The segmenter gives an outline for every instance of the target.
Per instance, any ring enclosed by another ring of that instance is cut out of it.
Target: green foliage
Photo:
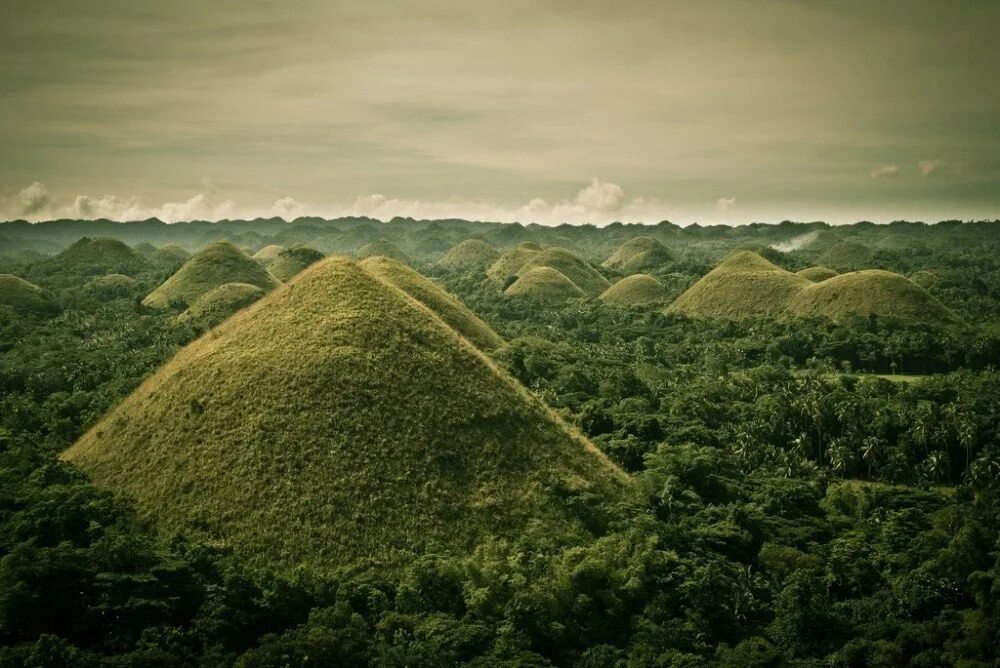
[[[226,283],[205,293],[196,299],[193,304],[178,316],[178,321],[190,325],[199,331],[204,331],[217,325],[241,309],[246,307],[260,299],[266,293],[259,286],[243,283]]]
[[[524,272],[505,289],[504,293],[507,297],[527,299],[537,303],[562,303],[572,299],[586,298],[586,293],[558,270],[550,267],[535,267]]]
[[[0,274],[0,309],[9,309],[14,313],[19,315],[40,314],[53,314],[60,309],[47,292],[38,286],[16,276],[5,274]]]
[[[287,282],[306,268],[323,259],[324,255],[318,251],[302,244],[295,244],[288,248],[281,250],[267,265],[268,271],[280,281]]]
[[[548,268],[559,272],[588,296],[595,297],[599,295],[610,286],[609,281],[588,263],[567,249],[555,247],[543,249],[529,256],[524,264],[517,270],[516,275],[522,278],[536,268]]]
[[[379,238],[370,243],[363,245],[356,253],[357,258],[362,259],[381,256],[395,260],[405,265],[413,265],[413,260],[395,244],[390,240],[383,238]]]
[[[657,279],[647,274],[634,274],[617,282],[600,295],[600,299],[606,303],[621,306],[646,306],[664,301],[666,295],[664,287]]]
[[[634,274],[658,268],[674,259],[672,255],[665,245],[658,240],[647,236],[640,236],[631,239],[623,244],[610,256],[603,262],[602,266],[627,274]]]
[[[500,253],[486,242],[479,239],[466,239],[453,247],[437,261],[437,265],[452,270],[484,270],[498,259]]]

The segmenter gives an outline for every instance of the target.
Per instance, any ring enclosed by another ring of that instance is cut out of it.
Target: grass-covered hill
[[[309,266],[322,259],[325,255],[317,250],[303,244],[294,244],[286,249],[282,249],[266,266],[272,275],[284,282],[288,281]]]
[[[731,255],[677,298],[669,307],[670,311],[696,316],[739,319],[747,317],[780,315],[786,312],[790,299],[806,286],[813,284],[809,280],[779,267],[750,251],[740,251]]]
[[[380,256],[361,260],[361,266],[371,275],[396,287],[426,307],[453,329],[483,350],[492,350],[503,344],[503,339],[460,301],[426,277],[397,261]]]
[[[653,270],[671,261],[674,257],[665,245],[658,240],[647,236],[640,236],[631,239],[623,244],[609,257],[603,262],[601,266],[628,274]]]
[[[800,276],[809,280],[815,283],[824,281],[834,276],[838,275],[838,272],[823,266],[813,266],[801,270],[796,273]]]
[[[178,317],[178,321],[190,324],[198,330],[205,330],[214,327],[241,309],[255,302],[267,293],[258,286],[245,283],[227,283],[211,290],[200,296],[183,312]]]
[[[265,268],[228,242],[218,242],[208,246],[194,255],[161,285],[144,299],[143,304],[156,308],[165,308],[173,304],[193,305],[200,296],[222,285],[229,283],[248,283],[268,291],[280,284]]]
[[[610,286],[610,282],[597,270],[573,252],[563,248],[555,247],[549,247],[531,255],[517,272],[517,276],[522,276],[533,269],[543,267],[551,268],[562,274],[580,289],[589,296],[598,296]]]
[[[8,308],[21,315],[34,314],[50,314],[58,311],[58,307],[45,290],[30,282],[9,274],[0,274],[0,309]]]
[[[542,247],[533,242],[522,242],[500,255],[486,270],[487,277],[496,282],[504,284],[513,279],[530,258],[542,251]]]
[[[517,539],[530,533],[554,542],[582,540],[590,535],[577,512],[587,498],[615,499],[631,488],[627,478],[594,447],[434,313],[357,262],[329,257],[186,347],[63,454],[81,467],[100,485],[135,500],[141,515],[167,534],[178,531],[229,546],[249,564],[287,569],[301,566],[322,571],[406,564],[414,553],[468,553],[489,537]]]
[[[252,254],[252,258],[265,265],[277,258],[280,253],[285,249],[283,246],[275,244],[269,244],[259,249],[259,250]]]
[[[564,302],[570,299],[584,298],[588,295],[560,271],[550,267],[544,266],[533,268],[524,272],[510,285],[505,289],[504,294],[513,298],[521,298],[543,303],[555,304]]]
[[[664,300],[666,295],[664,287],[657,279],[647,274],[634,274],[618,281],[599,296],[601,300],[612,305],[625,306],[636,306],[653,304]]]
[[[791,313],[804,316],[821,316],[837,321],[853,316],[867,317],[872,315],[897,319],[909,324],[945,325],[956,322],[957,316],[923,288],[900,274],[882,270],[863,270],[836,276],[821,282],[809,285],[792,299],[789,306]]]
[[[818,265],[829,267],[839,271],[844,271],[860,269],[870,264],[872,256],[871,250],[863,244],[851,241],[844,241],[824,251],[817,260]]]
[[[358,259],[381,256],[390,258],[407,265],[413,265],[413,261],[411,257],[399,248],[396,244],[389,240],[384,238],[380,238],[362,246],[356,253]]]
[[[134,276],[152,268],[150,263],[126,244],[116,239],[82,237],[49,261],[43,263],[36,268],[41,275],[63,274],[82,275],[92,275],[114,273]]]
[[[176,268],[178,267],[191,257],[191,253],[179,245],[170,243],[162,246],[153,250],[147,257],[150,261],[158,266]]]
[[[480,239],[466,239],[453,247],[437,260],[437,265],[451,270],[484,270],[497,260],[500,254],[493,246]]]
[[[109,274],[92,278],[84,286],[86,292],[93,297],[104,299],[120,298],[131,295],[138,290],[140,284],[136,279],[122,274]]]

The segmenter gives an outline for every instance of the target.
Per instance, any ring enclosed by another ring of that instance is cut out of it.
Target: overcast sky
[[[673,220],[678,223],[801,220],[1000,218],[1000,3],[975,0],[854,2],[745,0],[674,2],[383,2],[7,1],[0,3],[0,218],[98,217],[179,219],[312,214],[475,218],[545,223]]]

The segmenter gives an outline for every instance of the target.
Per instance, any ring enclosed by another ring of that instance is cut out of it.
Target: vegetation
[[[407,265],[413,265],[413,260],[397,246],[389,240],[384,238],[380,238],[361,247],[356,254],[359,259],[363,259],[371,257],[386,257],[397,261]]]
[[[174,270],[180,266],[191,257],[191,253],[182,247],[176,244],[167,244],[159,248],[155,248],[147,257],[153,264]]]
[[[209,245],[194,255],[170,277],[143,300],[143,304],[156,308],[165,308],[175,305],[186,306],[193,305],[196,300],[207,292],[228,283],[248,283],[267,291],[277,286],[280,282],[266,270],[237,248],[226,242],[220,242]]]
[[[871,250],[863,244],[850,241],[844,241],[830,248],[821,254],[818,259],[819,264],[830,267],[838,271],[855,270],[869,266],[872,258]]]
[[[525,276],[535,268],[547,268],[555,270],[564,276],[588,296],[595,297],[599,295],[610,286],[610,282],[588,263],[572,252],[563,248],[552,247],[543,249],[530,256],[517,272],[517,277]]]
[[[823,266],[813,266],[795,272],[800,276],[809,280],[815,283],[821,282],[838,275],[838,272]]]
[[[18,314],[38,314],[51,313],[58,310],[57,306],[42,288],[18,277],[7,274],[0,274],[0,309],[7,308]]]
[[[40,276],[47,276],[58,273],[69,272],[80,275],[91,275],[113,273],[128,275],[135,275],[149,269],[149,263],[124,243],[116,239],[108,238],[93,238],[83,237],[77,241],[50,261],[41,263],[35,267],[35,273]]]
[[[294,244],[286,249],[282,249],[274,259],[267,263],[268,271],[280,281],[287,282],[306,268],[322,259],[324,255],[320,252],[303,244]]]
[[[190,325],[199,331],[204,331],[217,325],[241,309],[255,302],[264,295],[265,291],[255,285],[244,283],[226,283],[205,293],[199,297],[183,312],[178,316],[179,321]]]
[[[646,274],[634,274],[617,282],[600,295],[600,299],[606,303],[621,306],[639,306],[653,304],[664,301],[666,294],[663,285],[655,278]]]
[[[533,242],[522,242],[512,249],[504,253],[488,268],[486,273],[489,278],[505,285],[509,285],[517,276],[528,260],[542,250],[541,246]]]
[[[535,267],[523,273],[505,289],[504,294],[509,297],[529,300],[539,303],[562,303],[572,299],[585,298],[587,295],[567,277],[556,269],[549,267]]]
[[[658,268],[674,259],[671,253],[662,242],[647,236],[640,236],[631,239],[623,244],[609,257],[601,265],[628,275]]]
[[[285,250],[283,246],[275,244],[270,244],[261,248],[252,255],[252,258],[262,264],[266,265],[277,258],[281,252]]]
[[[467,270],[471,269],[484,270],[497,260],[499,253],[493,246],[479,239],[467,239],[454,246],[437,261],[437,265],[452,270]]]

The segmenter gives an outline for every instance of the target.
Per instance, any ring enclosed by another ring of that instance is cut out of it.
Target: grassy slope
[[[532,242],[522,242],[514,248],[507,251],[500,255],[495,262],[488,267],[486,273],[489,278],[500,283],[504,283],[517,275],[526,262],[542,250],[540,246]]]
[[[589,296],[598,296],[610,286],[610,282],[589,264],[567,249],[555,247],[550,247],[532,255],[517,272],[517,276],[521,276],[535,268],[546,267],[556,270],[567,278],[580,289]]]
[[[418,301],[347,260],[330,257],[188,346],[63,454],[89,472],[99,484],[135,498],[143,515],[165,531],[183,530],[231,545],[251,563],[291,568],[301,564],[321,570],[405,562],[410,551],[440,550],[466,552],[488,536],[515,537],[529,531],[555,539],[575,540],[587,534],[554,488],[618,495],[629,488],[628,478],[590,444]]]
[[[583,291],[568,278],[557,270],[550,267],[536,267],[522,273],[505,291],[506,296],[518,298],[524,298],[546,303],[557,303],[576,298],[583,298],[587,296]]]
[[[413,260],[397,246],[389,240],[381,238],[362,246],[358,251],[356,256],[360,259],[379,256],[391,258],[407,265],[413,265]]]
[[[200,329],[208,329],[215,326],[241,309],[255,302],[266,294],[260,287],[246,283],[228,283],[211,290],[197,298],[194,303],[179,316],[179,321],[188,322]]]
[[[43,289],[28,281],[9,274],[0,274],[0,307],[8,307],[18,313],[36,313],[47,312],[55,310],[56,306]]]
[[[284,282],[289,280],[309,266],[322,259],[325,255],[317,250],[302,244],[295,244],[288,248],[281,250],[276,257],[267,264],[267,268],[275,277]]]
[[[396,261],[383,257],[374,257],[362,261],[361,266],[370,274],[393,285],[424,305],[439,317],[454,330],[482,349],[489,350],[496,348],[503,344],[502,338],[472,312],[460,301],[428,279],[410,268]]]
[[[807,279],[812,282],[818,283],[838,275],[838,272],[823,266],[814,266],[795,272],[800,276]]]
[[[176,244],[167,244],[154,250],[149,256],[149,260],[155,264],[166,267],[174,267],[179,266],[184,262],[191,257],[191,253],[182,247]]]
[[[117,273],[131,276],[150,269],[150,263],[126,244],[115,239],[83,237],[39,268],[45,273],[52,273],[68,271],[91,273]]]
[[[666,247],[659,241],[650,237],[640,236],[629,240],[623,244],[609,257],[605,260],[602,266],[630,274],[654,269],[672,260],[672,255]]]
[[[739,318],[766,315],[777,315],[785,313],[790,299],[806,286],[812,284],[807,279],[778,267],[756,254],[748,251],[742,251],[732,255],[687,290],[670,305],[669,310],[697,316],[729,318]]]
[[[631,305],[638,305],[654,303],[663,299],[665,295],[663,285],[655,278],[646,274],[635,274],[624,278],[617,282],[600,295],[601,300],[611,304],[624,306]]]
[[[871,259],[871,252],[868,247],[856,242],[844,241],[830,248],[821,254],[817,262],[821,265],[827,266],[839,271],[859,269],[867,265]]]
[[[437,261],[437,265],[451,269],[484,269],[496,261],[500,255],[498,251],[486,242],[478,239],[466,239],[453,247]]]
[[[268,263],[277,258],[280,253],[286,249],[283,246],[275,244],[271,244],[260,248],[257,252],[252,255],[252,259],[256,260],[266,265]]]
[[[790,302],[790,311],[796,315],[812,316],[817,315],[836,320],[855,315],[865,317],[872,315],[895,318],[911,323],[944,324],[956,321],[956,316],[925,290],[902,275],[882,270],[865,270],[839,275],[822,282],[809,285]]]
[[[275,288],[279,283],[269,272],[238,249],[226,242],[217,242],[201,250],[193,256],[160,286],[146,297],[143,303],[148,306],[164,308],[174,301],[190,305],[200,296],[215,288],[228,283],[248,283],[266,290]]]

